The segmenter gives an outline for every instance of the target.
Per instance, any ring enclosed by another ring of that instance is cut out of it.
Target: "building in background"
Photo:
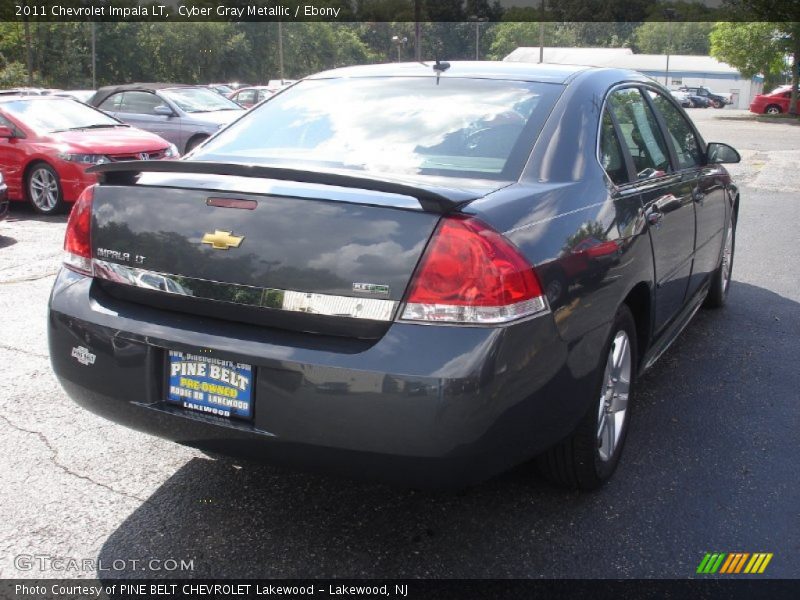
[[[704,86],[715,92],[731,93],[732,99],[731,108],[747,109],[755,96],[763,92],[763,77],[744,78],[734,67],[708,56],[680,55],[669,55],[669,75],[666,70],[667,55],[635,54],[628,48],[576,48],[544,47],[544,63],[583,65],[632,69],[640,72],[664,84],[667,77],[667,87],[676,91],[681,86]],[[506,57],[503,61],[539,63],[540,47],[519,47]]]

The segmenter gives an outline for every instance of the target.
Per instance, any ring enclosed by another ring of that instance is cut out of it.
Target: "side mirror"
[[[741,160],[739,153],[732,147],[726,144],[712,142],[707,145],[707,155],[709,164],[735,163],[739,163]]]
[[[12,129],[7,126],[0,126],[0,138],[13,138],[16,136],[15,135]]]
[[[159,105],[153,108],[155,114],[165,116],[174,116],[173,110],[169,107],[165,105]]]

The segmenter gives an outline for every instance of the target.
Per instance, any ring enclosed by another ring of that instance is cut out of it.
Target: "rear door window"
[[[101,110],[111,112],[118,112],[122,99],[123,93],[118,93],[110,96],[103,101],[98,107]]]
[[[665,174],[671,170],[669,154],[666,144],[654,115],[638,88],[628,88],[612,92],[609,98],[608,104],[618,123],[624,142],[630,153],[638,179],[644,179]]]
[[[133,91],[124,93],[122,101],[118,109],[119,112],[128,113],[154,115],[156,114],[154,110],[156,106],[165,105],[164,101],[154,94],[146,92]]]

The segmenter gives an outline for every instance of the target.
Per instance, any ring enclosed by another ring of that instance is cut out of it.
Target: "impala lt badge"
[[[209,244],[213,249],[222,250],[227,250],[232,247],[237,248],[240,246],[245,236],[235,236],[229,231],[214,230],[216,231],[213,233],[205,233],[201,241],[204,244]]]

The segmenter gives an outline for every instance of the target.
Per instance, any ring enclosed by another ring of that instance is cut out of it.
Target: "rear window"
[[[316,167],[370,172],[498,179],[514,179],[518,177],[547,116],[563,88],[558,84],[450,78],[439,79],[428,77],[358,78],[303,81],[257,108],[206,143],[192,158],[198,160],[267,164],[303,168]]]

